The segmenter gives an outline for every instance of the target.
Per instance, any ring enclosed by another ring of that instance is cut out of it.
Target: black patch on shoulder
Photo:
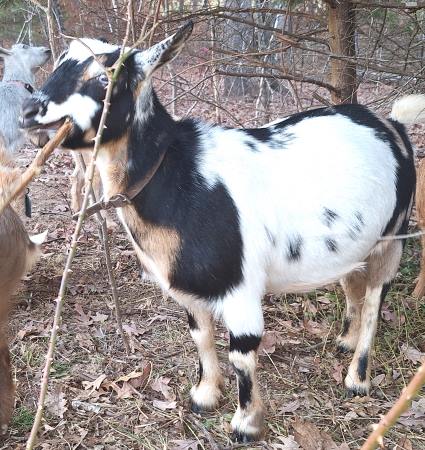
[[[330,209],[325,207],[324,210],[323,215],[323,219],[326,226],[331,227],[334,222],[339,218],[338,214],[334,211]]]
[[[343,321],[343,325],[341,333],[341,337],[343,337],[347,335],[349,331],[351,323],[351,319],[347,317],[345,317]]]
[[[357,369],[358,376],[360,381],[364,382],[365,381],[367,376],[368,362],[368,355],[364,354],[359,357]]]
[[[163,162],[145,189],[132,200],[138,214],[149,223],[175,230],[180,239],[180,246],[170,278],[171,287],[181,290],[204,299],[216,300],[223,297],[231,289],[239,285],[242,279],[242,265],[243,245],[240,227],[238,210],[224,184],[218,181],[213,187],[209,186],[198,171],[197,159],[201,157],[202,148],[199,136],[200,132],[196,122],[190,119],[174,123],[153,92],[153,110],[152,117],[134,127],[130,134],[127,174],[129,186],[136,183],[146,175],[157,162],[160,154],[167,149]]]
[[[188,322],[189,328],[191,331],[200,329],[196,321],[194,316],[188,311],[187,312]]]
[[[245,142],[245,145],[252,151],[257,153],[258,151],[259,153],[259,150],[255,144],[252,142],[249,141]]]
[[[271,140],[272,136],[272,131],[268,128],[253,128],[249,129],[243,129],[242,131],[252,137],[261,142],[267,143]]]
[[[248,353],[251,351],[256,351],[261,341],[261,337],[251,334],[247,335],[247,334],[240,335],[242,336],[235,337],[231,331],[230,334],[230,345],[229,350],[230,352],[234,351],[238,351],[244,354]]]
[[[294,262],[298,261],[301,257],[301,250],[303,242],[303,238],[299,235],[297,235],[289,239],[288,246],[288,250],[287,257],[289,261]]]
[[[250,374],[243,370],[236,368],[233,364],[233,367],[236,373],[238,381],[238,394],[240,409],[244,409],[248,406],[251,401],[252,397],[252,386],[253,386]]]
[[[333,252],[337,252],[338,251],[338,247],[336,242],[335,239],[331,238],[326,238],[325,241],[326,247],[327,247],[329,251]]]

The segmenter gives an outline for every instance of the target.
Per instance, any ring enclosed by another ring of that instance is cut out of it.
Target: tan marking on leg
[[[367,285],[364,303],[361,316],[361,326],[357,346],[345,380],[346,387],[355,393],[364,394],[368,393],[370,388],[370,367],[374,340],[378,323],[382,289],[384,284],[390,282],[396,274],[401,257],[402,249],[402,243],[399,241],[385,241],[379,243],[368,258],[367,279],[366,281]]]
[[[224,386],[224,382],[219,365],[214,339],[214,327],[212,315],[207,309],[197,306],[194,301],[192,306],[188,311],[193,317],[196,323],[196,328],[189,330],[197,348],[202,369],[202,375],[197,385],[194,385],[191,390],[191,396],[193,405],[196,409],[207,410],[213,409],[217,406],[222,389]]]
[[[364,271],[354,271],[341,280],[341,284],[344,290],[346,297],[346,309],[343,324],[343,329],[337,340],[337,344],[340,349],[346,351],[354,351],[357,344],[360,330],[361,316],[361,312],[363,305],[366,289],[366,275]]]

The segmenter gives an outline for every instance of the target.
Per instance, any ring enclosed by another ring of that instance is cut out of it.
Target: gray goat
[[[23,44],[14,44],[9,51],[0,47],[0,58],[4,58],[4,72],[3,79],[0,83],[0,138],[6,151],[10,156],[23,146],[25,139],[25,133],[20,129],[19,122],[22,105],[25,99],[29,97],[32,93],[35,80],[35,74],[40,67],[46,63],[52,53],[48,48],[42,47],[33,47]]]

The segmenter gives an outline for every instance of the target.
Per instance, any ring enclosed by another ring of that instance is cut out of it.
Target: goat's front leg
[[[9,352],[6,334],[2,328],[2,324],[0,324],[0,398],[0,435],[5,433],[6,431],[12,415],[14,404],[14,386],[11,369],[10,355]]]
[[[187,311],[190,333],[197,347],[199,358],[199,382],[191,388],[191,407],[194,412],[199,413],[216,409],[224,383],[220,369],[214,341],[214,327],[212,315],[208,310],[198,306],[194,306]]]
[[[249,305],[250,299],[240,302],[232,299],[224,301],[224,308],[223,317],[230,333],[230,343],[229,360],[236,373],[238,388],[238,406],[231,423],[234,439],[241,442],[248,442],[258,440],[262,434],[264,415],[264,409],[259,390],[256,373],[257,367],[257,354],[263,331],[264,324],[260,300],[254,300]]]

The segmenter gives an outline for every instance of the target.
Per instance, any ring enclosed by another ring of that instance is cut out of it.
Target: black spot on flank
[[[326,247],[327,247],[329,251],[333,252],[337,252],[338,251],[338,247],[336,242],[334,239],[330,238],[326,238],[325,241]]]
[[[198,330],[199,328],[199,327],[193,315],[188,311],[187,312],[188,321],[189,329],[192,330]]]
[[[261,341],[261,337],[252,334],[246,335],[246,334],[236,337],[230,331],[230,345],[229,352],[236,351],[240,352],[244,354],[248,353],[251,351],[256,351]]]
[[[324,209],[323,216],[324,222],[326,226],[331,227],[331,226],[339,216],[338,215],[336,212],[330,209],[325,207]]]
[[[350,238],[354,241],[358,239],[361,233],[364,226],[364,221],[363,216],[360,212],[356,212],[354,219],[352,223],[348,228],[348,234]]]
[[[248,141],[244,144],[252,151],[255,152],[259,152],[259,150],[255,144],[252,142]]]
[[[288,252],[287,256],[289,260],[289,261],[294,262],[298,261],[301,257],[301,250],[303,242],[302,238],[299,234],[289,240],[288,247]]]
[[[252,386],[253,386],[250,374],[243,370],[236,368],[233,364],[233,367],[236,373],[238,381],[238,394],[240,409],[244,409],[248,406],[251,401],[252,397]]]
[[[360,381],[364,382],[365,381],[367,376],[368,362],[368,354],[364,354],[360,356],[358,360],[357,373]]]
[[[261,142],[262,142],[266,143],[270,141],[272,137],[272,131],[268,128],[254,128],[250,129],[243,129],[243,133],[244,132],[250,136]]]
[[[347,317],[345,317],[343,321],[343,325],[341,333],[342,338],[348,334],[351,323],[351,319]]]
[[[276,245],[276,240],[274,236],[270,230],[265,226],[265,231],[268,239],[271,244],[275,247]]]

